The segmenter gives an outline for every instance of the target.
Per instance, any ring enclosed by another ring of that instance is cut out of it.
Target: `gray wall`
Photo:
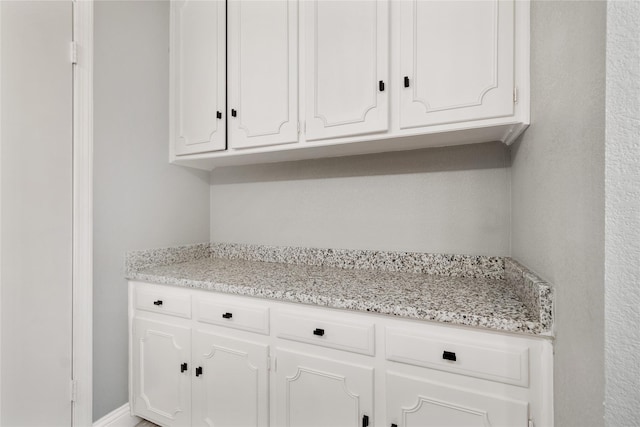
[[[603,425],[604,375],[603,297],[604,235],[604,126],[606,2],[557,2],[537,1],[532,3],[532,55],[531,59],[532,93],[532,125],[512,150],[512,256],[532,269],[556,286],[556,315],[557,337],[555,348],[555,417],[557,427]]]
[[[124,251],[207,241],[209,234],[209,173],[168,165],[168,51],[169,11],[168,2],[144,1],[119,2],[97,1],[95,5],[95,96],[94,277],[94,420],[127,402],[127,286],[123,276],[123,257]]]
[[[605,187],[606,191],[605,290],[605,319],[606,425],[613,427],[637,425],[640,415],[640,309],[640,80],[640,2],[624,2],[612,1],[607,4],[607,58],[606,175]]]
[[[214,169],[211,179],[211,241],[297,246],[397,250],[447,253],[509,255],[509,185],[508,154],[504,145],[497,143],[484,144],[361,156]]]

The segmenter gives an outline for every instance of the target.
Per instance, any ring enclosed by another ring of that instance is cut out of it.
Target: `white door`
[[[170,93],[171,119],[171,137],[176,154],[180,155],[222,150],[226,148],[225,132],[226,60],[226,12],[224,0],[180,0],[171,2],[171,89]]]
[[[388,67],[389,35],[388,31],[389,7],[388,0],[351,0],[343,1],[321,0],[310,0],[302,3],[305,10],[304,15],[305,61],[304,76],[305,82],[306,140],[314,140],[387,131],[388,125]]]
[[[229,72],[228,85],[229,145],[233,148],[240,148],[298,142],[298,0],[275,0],[259,1],[231,0],[229,4],[228,61]]]
[[[514,70],[514,0],[432,1],[412,0],[401,2],[400,30],[401,36],[400,82],[395,82],[400,91],[400,128],[407,128],[507,116],[513,114]]]
[[[361,366],[279,349],[276,355],[276,408],[276,425],[290,427],[358,427],[366,425],[373,425],[373,367]]]
[[[194,331],[193,342],[193,358],[194,370],[192,374],[193,418],[193,426],[264,427],[269,425],[268,346],[237,339],[233,339],[201,331]]]
[[[403,427],[526,427],[528,423],[528,403],[520,401],[512,400],[486,393],[428,381],[422,378],[410,377],[398,374],[388,373],[387,378],[386,391],[388,424]]]
[[[72,39],[72,1],[0,1],[1,113],[1,190],[1,307],[2,415],[0,426],[70,426],[72,407],[70,394],[72,342],[72,67],[70,59],[70,43]]]
[[[182,426],[189,425],[191,421],[191,373],[193,369],[190,358],[191,354],[191,332],[189,328],[141,319],[134,319],[133,328],[133,379],[133,403],[135,413],[149,420],[154,421],[166,426]]]

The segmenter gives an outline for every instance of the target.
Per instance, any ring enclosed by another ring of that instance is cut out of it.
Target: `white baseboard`
[[[136,416],[132,416],[130,412],[130,407],[129,402],[106,415],[93,423],[93,427],[133,427],[139,423],[142,419]]]

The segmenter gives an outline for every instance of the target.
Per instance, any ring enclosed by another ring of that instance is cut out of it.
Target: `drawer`
[[[375,352],[375,329],[373,323],[350,320],[336,320],[336,316],[327,317],[313,316],[291,312],[277,312],[274,318],[276,337],[327,347],[373,356]]]
[[[186,318],[191,318],[191,296],[186,292],[176,292],[160,289],[149,289],[151,288],[140,289],[136,288],[135,293],[135,309],[159,313],[174,316]]]
[[[234,302],[230,302],[225,297],[220,298],[201,298],[194,302],[195,316],[198,321],[205,323],[254,332],[266,335],[269,335],[269,308],[263,306]]]
[[[422,335],[395,328],[386,328],[386,359],[392,361],[461,374],[524,387],[529,387],[529,347],[516,345],[511,346],[498,343],[465,340],[457,340],[448,336],[434,335]]]

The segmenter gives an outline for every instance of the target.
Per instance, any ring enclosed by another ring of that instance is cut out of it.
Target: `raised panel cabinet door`
[[[228,87],[229,143],[231,148],[242,148],[298,142],[298,0],[276,0],[258,1],[230,0],[228,4],[229,12],[228,41],[229,45],[228,60],[229,72]]]
[[[175,154],[180,155],[222,150],[226,148],[225,122],[226,72],[226,6],[223,0],[180,0],[171,2],[171,78],[170,100],[171,112],[171,141],[174,145]]]
[[[392,373],[387,373],[386,380],[386,392],[388,425],[394,424],[399,427],[526,427],[528,423],[528,403],[486,393],[479,390],[470,390],[449,385],[429,381],[423,378],[413,377]]]
[[[276,425],[284,427],[359,427],[367,424],[363,419],[367,419],[368,425],[373,425],[373,367],[362,366],[285,350],[279,349],[276,356]]]
[[[133,404],[135,414],[166,426],[180,426],[189,425],[191,421],[191,330],[188,328],[136,318],[133,323],[133,358],[132,362],[133,378]]]
[[[268,426],[269,422],[268,375],[268,346],[243,340],[230,338],[202,331],[194,331],[193,359],[194,369],[192,373],[193,383],[193,400],[192,404],[193,414],[193,426],[235,426],[239,427]]]
[[[400,4],[400,31],[401,35],[399,88],[400,92],[400,128],[407,128],[502,117],[512,115],[514,110],[514,0],[439,1],[407,0]]]
[[[305,84],[305,140],[314,140],[380,132],[388,130],[388,101],[389,7],[388,0],[350,0],[346,1],[315,0],[304,2],[305,64],[304,74]]]

